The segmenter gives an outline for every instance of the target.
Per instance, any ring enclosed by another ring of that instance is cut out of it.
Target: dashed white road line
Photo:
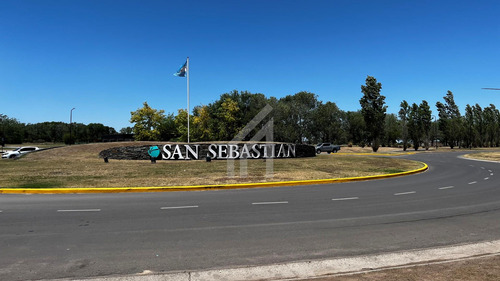
[[[99,212],[102,210],[100,209],[72,209],[68,210],[57,210],[57,212]]]
[[[447,187],[443,187],[437,188],[441,190],[442,190],[454,188],[454,186],[445,186]]]
[[[164,210],[179,209],[186,209],[193,208],[197,208],[200,206],[194,205],[192,206],[180,206],[166,207],[162,207],[159,209]]]
[[[492,173],[492,170],[488,170],[488,172]]]
[[[476,182],[478,181],[475,181],[467,183],[470,185],[478,183]]]
[[[275,202],[255,202],[251,204],[253,205],[265,205],[280,204],[288,204],[288,201],[279,201]]]
[[[479,167],[484,170],[486,168],[484,167]]]
[[[493,176],[495,174],[491,173],[490,172],[490,176]]]
[[[486,177],[485,179],[484,177],[484,180],[488,180],[489,178],[490,177]]]
[[[397,193],[393,194],[396,196],[403,195],[414,194],[417,192],[415,191],[412,191],[408,192]]]
[[[352,200],[356,200],[360,198],[358,197],[348,197],[344,198],[333,198],[332,201],[341,201]]]

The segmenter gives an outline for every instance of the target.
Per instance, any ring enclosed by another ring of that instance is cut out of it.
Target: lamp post
[[[70,138],[69,143],[71,146],[72,140],[72,113],[75,108],[72,108],[70,111]]]

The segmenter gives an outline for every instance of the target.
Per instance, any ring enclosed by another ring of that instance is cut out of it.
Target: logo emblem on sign
[[[148,154],[153,158],[157,158],[160,154],[160,148],[157,146],[151,146],[148,151]]]

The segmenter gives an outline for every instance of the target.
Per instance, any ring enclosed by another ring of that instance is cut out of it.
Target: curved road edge
[[[114,276],[83,279],[78,281],[90,280],[95,281],[116,281],[120,280],[137,281],[152,281],[161,280],[190,281],[201,280],[205,281],[244,280],[303,280],[308,278],[329,277],[373,272],[390,269],[396,269],[435,264],[440,264],[492,256],[500,256],[500,240],[436,248],[370,255],[324,260],[306,261],[262,266],[206,270],[200,271],[169,272],[161,274],[150,272],[145,272],[141,274],[124,276]]]
[[[289,186],[308,185],[327,184],[372,180],[404,176],[424,172],[430,167],[424,162],[414,161],[423,164],[422,168],[404,172],[379,175],[360,177],[326,179],[312,180],[288,181],[257,183],[234,184],[212,185],[180,186],[152,187],[125,187],[103,188],[0,188],[0,194],[69,194],[92,193],[114,193],[137,192],[154,192],[177,191],[194,191],[216,189],[232,189],[253,188],[276,187]]]

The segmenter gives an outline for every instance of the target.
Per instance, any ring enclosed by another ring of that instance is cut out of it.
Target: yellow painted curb
[[[404,152],[402,153],[336,153],[334,154],[341,155],[345,155],[362,156],[401,156],[417,154],[414,152]]]
[[[137,192],[155,192],[170,191],[193,190],[223,189],[255,188],[306,185],[327,184],[349,182],[388,178],[414,174],[428,170],[428,165],[422,162],[418,162],[423,164],[423,167],[415,170],[405,172],[361,177],[342,178],[311,180],[290,181],[257,183],[235,184],[211,185],[185,186],[150,187],[128,187],[106,188],[0,188],[0,194],[64,194],[87,193],[114,193]]]

